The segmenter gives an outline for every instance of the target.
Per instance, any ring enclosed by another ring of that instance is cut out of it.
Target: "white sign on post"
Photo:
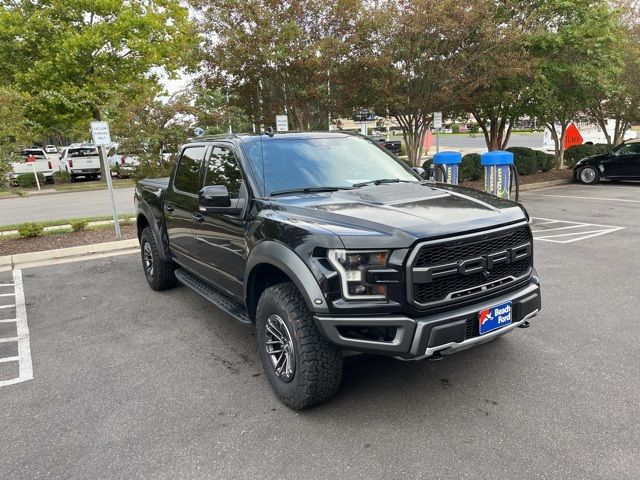
[[[91,131],[94,145],[111,145],[111,140],[108,122],[101,121],[91,121]]]
[[[91,121],[91,133],[94,144],[98,147],[98,151],[106,176],[106,180],[111,203],[116,237],[120,238],[121,234],[114,193],[109,162],[107,158],[106,146],[112,145],[108,123],[103,121]]]
[[[288,125],[288,119],[287,115],[277,115],[276,118],[276,131],[279,132],[286,132],[289,130]]]
[[[442,112],[434,112],[434,119],[433,117],[434,128],[438,129],[442,128]]]

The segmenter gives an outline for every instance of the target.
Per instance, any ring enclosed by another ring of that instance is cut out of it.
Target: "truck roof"
[[[200,137],[189,139],[188,143],[198,143],[221,140],[238,140],[242,142],[264,141],[268,141],[272,139],[281,139],[285,137],[293,139],[343,138],[346,136],[357,136],[347,131],[312,131],[310,132],[275,132],[272,136],[265,133],[249,133],[229,134],[207,135]]]

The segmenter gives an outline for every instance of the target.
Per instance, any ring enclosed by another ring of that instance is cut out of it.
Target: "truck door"
[[[605,175],[610,178],[631,179],[640,179],[640,143],[628,143],[620,146],[614,150],[610,158],[604,163]]]
[[[201,216],[200,221],[194,227],[195,248],[199,259],[198,273],[209,281],[237,298],[242,299],[243,293],[243,278],[247,252],[245,237],[245,222],[243,214],[238,215],[216,214],[194,211]],[[204,179],[203,186],[222,185],[226,186],[231,200],[241,198],[245,199],[244,205],[248,205],[248,194],[246,183],[243,179],[238,160],[230,144],[218,144],[212,146],[208,161],[204,171]]]
[[[206,146],[198,145],[185,147],[178,161],[173,178],[168,187],[164,201],[164,212],[170,249],[175,256],[177,261],[185,264],[189,267],[193,268],[195,261],[193,234],[193,227],[195,223],[194,213],[198,208],[198,193],[201,183],[201,167],[207,150]]]

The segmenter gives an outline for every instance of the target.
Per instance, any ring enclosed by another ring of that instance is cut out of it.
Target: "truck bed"
[[[169,184],[169,177],[163,177],[159,178],[146,178],[139,181],[138,185],[142,187],[149,187],[157,189],[166,190]]]

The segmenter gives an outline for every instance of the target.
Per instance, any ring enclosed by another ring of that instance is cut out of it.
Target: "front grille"
[[[494,238],[478,241],[473,241],[459,245],[449,245],[445,244],[421,247],[413,266],[418,267],[429,266],[476,257],[526,243],[531,241],[528,227],[521,227]]]
[[[414,256],[413,263],[409,265],[409,278],[422,279],[414,281],[409,290],[409,300],[421,307],[426,307],[459,301],[475,296],[492,293],[506,288],[529,275],[532,267],[532,254],[515,260],[503,261],[476,273],[460,273],[458,266],[466,260],[473,261],[485,259],[487,255],[499,254],[524,245],[532,245],[532,240],[529,228],[525,225],[514,229],[491,232],[484,232],[475,236],[446,239],[435,244],[428,242],[417,247],[418,251]],[[451,272],[437,276],[438,269],[431,268],[444,265],[451,267]],[[424,275],[420,276],[417,272],[426,270],[433,271],[433,277],[425,280]]]

